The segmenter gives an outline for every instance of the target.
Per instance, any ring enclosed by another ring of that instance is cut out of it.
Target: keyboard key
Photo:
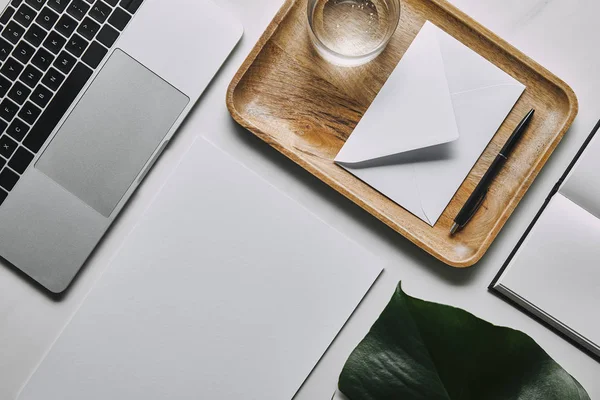
[[[35,49],[30,45],[24,41],[21,41],[17,46],[13,53],[13,56],[24,64],[27,64],[33,55],[34,55]]]
[[[16,118],[11,124],[8,128],[6,133],[14,139],[20,142],[25,136],[29,130],[29,127],[22,121],[20,119]]]
[[[2,169],[6,164],[6,160],[4,158],[0,157],[0,170],[2,170]],[[3,191],[0,190],[0,195],[2,195]]]
[[[28,27],[30,26],[37,14],[35,10],[25,4],[24,4],[19,7],[14,17],[15,20],[23,25],[23,26]]]
[[[62,13],[65,9],[69,1],[70,0],[49,0],[48,2],[48,6],[58,13]]]
[[[131,13],[135,13],[143,2],[143,0],[122,0],[120,4],[121,8],[122,7]]]
[[[77,22],[72,18],[65,14],[59,20],[55,28],[58,32],[62,34],[66,37],[70,37],[70,36],[76,28],[77,26]]]
[[[25,35],[25,39],[34,46],[37,47],[42,43],[47,34],[47,32],[38,25],[37,24],[33,24],[29,29]]]
[[[0,69],[0,72],[13,81],[17,79],[17,78],[24,68],[21,64],[11,57],[10,57]]]
[[[0,206],[5,201],[8,195],[9,194],[2,190],[0,190]],[[0,168],[2,168],[2,165],[3,161],[0,161]]]
[[[8,126],[8,125],[5,121],[1,120],[0,121],[0,135],[5,131]],[[2,168],[0,165],[0,169]]]
[[[45,7],[40,13],[36,21],[38,24],[47,30],[50,30],[58,20],[59,18],[58,14],[57,14],[49,8]]]
[[[5,11],[0,18],[0,23],[4,25],[4,24],[8,23],[14,14],[15,12],[15,8],[9,7],[7,7]]]
[[[5,134],[0,137],[0,153],[4,158],[9,159],[15,151],[16,150],[18,146],[17,142],[16,142],[7,135]]]
[[[39,85],[34,91],[31,97],[31,100],[36,104],[42,108],[43,108],[47,105],[50,100],[52,96],[52,92],[41,85]]]
[[[22,2],[22,0],[11,0],[11,5],[16,8],[20,7],[19,6]]]
[[[0,78],[0,97],[2,97],[6,95],[12,84],[13,83],[1,75]]]
[[[0,61],[4,61],[12,51],[14,47],[14,46],[7,41],[1,38],[0,39]]]
[[[65,77],[58,71],[54,68],[50,68],[50,69],[45,75],[42,81],[42,83],[48,87],[52,90],[55,91],[59,88],[60,84],[64,81]]]
[[[113,7],[117,5],[119,0],[105,0],[105,2],[109,4],[109,5]]]
[[[87,39],[92,40],[98,32],[101,26],[87,16],[80,25],[77,32]]]
[[[34,88],[40,80],[41,79],[43,74],[38,70],[32,66],[30,65],[25,68],[25,69],[22,74],[21,73],[20,80],[22,81],[31,88]]]
[[[92,7],[89,13],[90,16],[100,23],[104,23],[112,11],[112,8],[100,0],[98,0]]]
[[[50,66],[54,60],[54,56],[46,50],[40,47],[32,59],[32,63],[42,71],[46,71]]]
[[[34,8],[39,11],[43,6],[46,0],[26,0],[26,3],[30,5]]]
[[[115,42],[119,36],[119,32],[113,28],[108,25],[104,25],[100,31],[96,39],[110,49]]]
[[[67,9],[67,13],[77,20],[82,20],[83,18],[90,8],[90,7],[87,3],[82,0],[73,0],[70,4]]]
[[[38,121],[24,140],[24,145],[30,150],[35,153],[39,151],[56,126],[91,76],[93,71],[81,63],[78,63],[66,80]]]
[[[8,122],[10,122],[14,117],[18,111],[19,107],[9,99],[5,98],[0,104],[0,117],[1,117]]]
[[[57,55],[61,51],[67,40],[56,32],[52,31],[44,42],[43,46],[51,52]]]
[[[109,23],[117,29],[121,31],[125,28],[131,18],[131,15],[127,13],[120,8],[117,8],[110,17],[108,21]]]
[[[31,89],[30,89],[20,82],[16,82],[9,92],[8,97],[15,102],[21,106],[27,99],[31,93]]]
[[[68,74],[74,66],[76,62],[76,59],[65,51],[62,51],[54,63],[53,66],[65,74]]]
[[[40,109],[32,103],[28,101],[21,109],[18,115],[24,121],[31,125],[33,124],[41,113]]]
[[[15,171],[20,174],[24,173],[30,164],[34,157],[34,155],[23,147],[19,147],[19,148],[14,155],[10,161],[8,165]]]
[[[68,51],[76,57],[80,57],[88,46],[88,42],[83,38],[77,34],[74,34],[68,41],[66,48],[67,52]]]
[[[2,172],[0,174],[0,186],[10,192],[14,187],[18,181],[19,177],[16,173],[12,171],[7,168],[4,168]]]
[[[4,29],[2,33],[2,37],[3,37],[15,45],[23,35],[25,31],[25,29],[13,21],[10,21]]]
[[[95,69],[100,63],[106,54],[107,54],[108,50],[98,43],[99,42],[94,41],[86,52],[81,60],[91,67]]]

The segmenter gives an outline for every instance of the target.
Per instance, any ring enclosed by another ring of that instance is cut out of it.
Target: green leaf
[[[399,284],[390,302],[369,333],[348,359],[339,380],[339,389],[351,400],[530,400],[590,400],[589,396],[580,384],[559,365],[526,334],[508,328],[498,327],[482,320],[463,310],[413,298],[405,294]]]

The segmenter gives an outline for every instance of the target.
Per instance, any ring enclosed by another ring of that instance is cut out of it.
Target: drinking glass
[[[331,63],[342,66],[354,66],[366,63],[374,59],[385,49],[397,27],[400,19],[401,9],[400,0],[308,0],[308,11],[309,33],[316,49],[321,56]]]

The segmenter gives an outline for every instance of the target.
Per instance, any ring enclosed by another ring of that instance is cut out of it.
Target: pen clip
[[[476,204],[476,205],[472,210],[470,215],[469,215],[467,220],[463,226],[468,224],[477,212],[481,207],[488,193],[488,189],[486,191],[482,193]]]

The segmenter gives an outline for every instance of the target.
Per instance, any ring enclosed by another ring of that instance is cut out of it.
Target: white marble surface
[[[385,227],[234,124],[229,117],[224,102],[226,88],[233,75],[281,4],[282,0],[220,0],[236,14],[246,27],[246,35],[239,46],[126,210],[98,249],[66,298],[59,302],[51,300],[10,268],[0,267],[0,400],[12,400],[100,275],[121,243],[181,155],[196,135],[203,134],[313,211],[327,222],[389,261],[389,267],[295,398],[302,400],[329,399],[336,386],[337,377],[347,356],[367,331],[387,302],[398,280],[403,280],[407,292],[418,297],[462,307],[492,322],[522,330],[530,335],[583,384],[592,398],[600,398],[600,365],[548,330],[487,292],[487,286],[519,239],[554,184],[560,176],[600,116],[600,30],[597,23],[600,7],[598,0],[453,0],[456,5],[558,75],[573,87],[580,99],[580,113],[573,127],[484,260],[474,268],[463,271],[453,270],[436,261]],[[8,0],[0,0],[1,7]]]

